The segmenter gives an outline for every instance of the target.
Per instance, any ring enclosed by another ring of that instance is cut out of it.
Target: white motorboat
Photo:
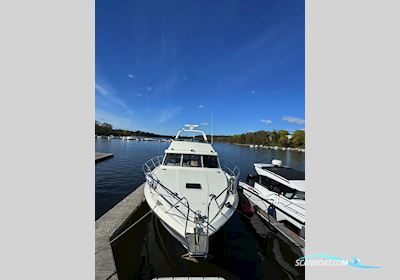
[[[293,242],[304,248],[305,234],[305,173],[289,167],[283,166],[281,160],[272,160],[272,164],[254,163],[257,174],[247,176],[247,183],[241,182],[239,184],[242,188],[244,194],[252,204],[256,206],[257,212],[260,216],[272,224],[287,237]]]
[[[189,257],[206,257],[209,249],[209,237],[225,224],[232,215],[237,207],[239,199],[237,188],[238,169],[224,171],[221,167],[217,153],[207,139],[206,135],[203,131],[194,129],[198,125],[186,125],[178,133],[165,152],[164,156],[157,157],[147,161],[143,167],[146,178],[146,183],[144,189],[145,196],[147,203],[168,231],[187,249]],[[182,137],[182,133],[201,134],[201,138],[192,136],[192,138]]]

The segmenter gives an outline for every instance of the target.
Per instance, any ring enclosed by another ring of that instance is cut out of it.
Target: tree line
[[[136,131],[120,129],[114,129],[112,125],[108,123],[104,122],[102,123],[98,121],[95,121],[95,133],[96,135],[105,136],[111,136],[109,135],[118,136],[135,136],[150,137],[171,138],[171,136],[160,135],[152,133],[140,131]]]
[[[287,130],[279,130],[267,131],[261,130],[261,131],[242,133],[244,134],[228,135],[217,135],[213,136],[213,140],[217,142],[222,142],[236,144],[259,145],[298,148],[305,148],[305,130],[295,130],[291,136]],[[173,136],[163,135],[140,131],[135,131],[119,129],[114,129],[112,125],[108,123],[103,123],[96,121],[95,124],[95,131],[96,135],[108,136],[112,135],[117,136],[133,136],[152,137],[173,138]],[[211,135],[206,135],[209,140]]]
[[[295,130],[291,136],[287,130],[270,131],[266,131],[262,130],[261,131],[251,132],[240,134],[233,135],[229,136],[221,135],[213,136],[214,141],[238,144],[259,145],[271,146],[299,148],[305,148],[305,130]]]

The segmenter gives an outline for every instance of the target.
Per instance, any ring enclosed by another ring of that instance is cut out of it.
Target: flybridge
[[[206,135],[204,131],[196,129],[194,129],[199,127],[199,125],[191,124],[184,124],[185,127],[178,131],[176,136],[175,138],[176,140],[180,138],[178,137],[184,132],[194,133],[198,133],[202,135],[204,141],[206,142],[208,141]]]

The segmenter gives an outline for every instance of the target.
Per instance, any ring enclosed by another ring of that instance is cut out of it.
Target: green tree
[[[294,130],[292,137],[291,142],[294,148],[295,147],[300,148],[304,148],[305,146],[305,131],[303,130],[296,130],[295,132]]]
[[[280,147],[289,147],[290,143],[289,139],[288,138],[289,132],[286,130],[280,130],[276,133],[278,134],[278,138],[277,145]]]

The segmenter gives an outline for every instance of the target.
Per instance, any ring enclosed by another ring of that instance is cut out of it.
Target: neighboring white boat
[[[239,199],[237,188],[238,169],[227,172],[221,168],[217,153],[207,139],[206,135],[203,131],[194,129],[198,125],[185,125],[186,128],[180,130],[165,152],[164,156],[157,157],[147,161],[143,167],[146,177],[146,183],[144,189],[146,201],[165,227],[187,250],[190,257],[206,257],[208,253],[209,237],[225,224],[232,215],[237,207]],[[202,138],[182,138],[182,133],[200,134]]]
[[[260,216],[268,221],[268,217],[272,217],[277,228],[279,230],[283,225],[294,234],[288,234],[286,229],[281,232],[292,241],[304,249],[305,231],[305,173],[282,165],[281,160],[272,160],[272,164],[254,163],[257,174],[247,176],[247,183],[241,182],[238,184],[242,187],[243,193],[249,200],[257,208],[257,212]]]

